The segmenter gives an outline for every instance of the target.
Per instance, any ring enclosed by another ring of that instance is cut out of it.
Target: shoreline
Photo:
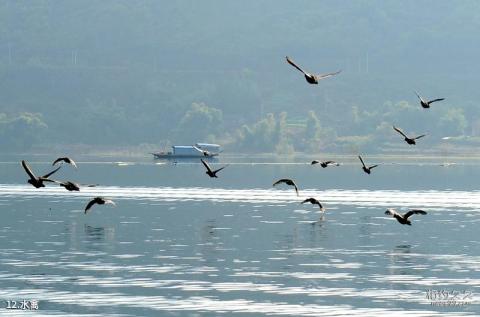
[[[41,160],[50,161],[59,156],[69,155],[77,161],[91,162],[122,161],[145,162],[192,161],[196,158],[184,159],[154,159],[152,154],[148,152],[137,152],[129,150],[116,151],[108,150],[106,151],[93,151],[89,153],[82,153],[79,151],[67,151],[64,153],[57,151],[51,151],[47,153],[40,151],[32,151],[6,154],[4,153],[0,154],[0,161],[16,161],[19,159]],[[321,153],[315,154],[298,152],[289,155],[272,153],[251,153],[251,154],[228,152],[223,152],[218,157],[219,162],[232,160],[247,161],[261,161],[259,162],[271,161],[275,163],[280,163],[309,162],[314,159],[333,160],[352,162],[358,162],[358,154],[332,153]],[[425,163],[430,162],[447,163],[452,163],[456,161],[463,162],[480,162],[480,153],[453,153],[449,154],[423,153],[416,154],[408,153],[371,153],[365,152],[360,154],[369,161],[385,161],[393,164],[395,161],[409,163]]]

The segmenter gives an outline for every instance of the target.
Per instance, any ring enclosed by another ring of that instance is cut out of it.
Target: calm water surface
[[[480,314],[480,194],[479,190],[480,165],[388,164],[375,169],[371,175],[364,174],[356,163],[324,169],[306,164],[264,164],[234,163],[219,173],[219,179],[208,179],[201,164],[156,164],[152,162],[120,164],[112,162],[80,163],[78,170],[64,165],[55,178],[100,185],[74,194],[58,186],[36,189],[25,183],[27,177],[18,162],[0,162],[0,316],[226,316],[475,316]],[[429,215],[414,215],[412,227],[403,226],[382,213],[390,207],[404,211],[410,208],[424,208]],[[426,295],[428,290],[435,292],[445,290],[457,297],[454,305],[433,305]],[[27,312],[6,309],[7,301],[24,300],[38,300],[39,310]],[[85,216],[83,209],[89,199],[98,195],[112,198],[118,206],[96,206]],[[270,187],[275,180],[289,177],[295,179],[299,185],[300,197],[289,187]],[[298,204],[305,197],[318,197],[328,210],[322,216],[314,206]],[[31,167],[41,175],[51,169],[47,162],[32,162]],[[459,302],[468,294],[467,302]]]

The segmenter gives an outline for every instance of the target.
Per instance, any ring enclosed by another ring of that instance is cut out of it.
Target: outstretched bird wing
[[[294,187],[296,192],[297,196],[299,196],[298,188],[296,184],[292,181]]]
[[[324,79],[329,77],[334,76],[340,73],[341,71],[340,69],[339,71],[330,73],[322,74],[320,74],[316,75],[318,81],[319,80]]]
[[[313,160],[311,163],[311,165],[317,164],[320,162],[317,160]]]
[[[414,91],[417,96],[420,100],[421,101],[425,102],[424,101],[423,98],[415,91]]]
[[[36,177],[34,173],[32,172],[30,168],[26,162],[27,161],[22,160],[22,162],[21,162],[24,169],[31,179],[36,179]]]
[[[288,179],[281,179],[277,181],[271,186],[274,186],[281,183],[286,183],[284,182],[288,181]]]
[[[46,179],[57,171],[62,167],[60,165],[59,167],[49,173],[44,175],[45,176],[40,177],[43,179]]]
[[[372,169],[378,166],[379,165],[373,165],[368,167],[370,168],[368,169]]]
[[[70,164],[76,168],[77,168],[77,166],[76,162],[72,159],[68,157],[59,157],[52,163],[52,167],[53,166],[59,162],[64,162]]]
[[[438,99],[434,99],[427,102],[429,105],[432,103],[439,101],[441,101],[445,99],[446,98],[436,98]]]
[[[202,159],[201,160],[201,161],[205,167],[208,171],[208,172],[212,172],[212,171],[209,165]]]
[[[222,170],[228,166],[228,164],[218,169],[213,171],[213,173],[216,173]]]
[[[287,62],[301,72],[306,75],[306,72],[298,66],[287,56],[286,57]]]
[[[69,159],[71,165],[72,165],[76,168],[77,168],[77,164],[76,163],[73,159]]]
[[[97,203],[97,199],[95,198],[88,202],[87,206],[85,208],[84,213],[86,214],[89,209],[95,204]]]
[[[64,161],[65,158],[61,157],[57,158],[52,164],[52,166],[53,166],[59,162]]]
[[[414,140],[419,139],[426,136],[426,134],[425,134],[418,136],[413,139],[416,139]]]
[[[299,204],[305,204],[303,203],[311,202],[311,199],[313,198],[308,198],[304,200]]]
[[[363,167],[367,167],[366,166],[361,156],[359,155],[358,157],[360,160],[363,166]]]
[[[397,128],[398,127],[393,126],[393,129],[399,133],[406,138],[408,138],[401,129]]]
[[[320,209],[320,211],[325,211],[325,209],[321,203],[317,200],[316,202],[318,205]]]
[[[205,151],[201,149],[194,145],[192,147],[198,151],[204,154],[204,156],[209,156],[209,152],[207,151]]]
[[[428,213],[423,210],[422,210],[415,209],[411,210],[404,214],[403,217],[406,219],[410,217],[411,215],[416,214],[420,214],[424,215]]]

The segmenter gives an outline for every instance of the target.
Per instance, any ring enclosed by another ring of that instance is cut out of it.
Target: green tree
[[[276,138],[278,141],[275,147],[275,151],[279,154],[294,154],[295,149],[291,142],[288,132],[287,119],[287,112],[281,112],[279,116],[278,123],[276,129]]]
[[[322,129],[320,121],[314,111],[310,110],[308,113],[303,142],[304,144],[304,150],[314,152],[319,152],[321,147],[322,137]]]
[[[449,108],[446,112],[440,119],[438,123],[438,129],[448,136],[451,135],[463,135],[468,125],[468,123],[464,115],[463,109],[457,108]]]
[[[9,116],[5,114],[0,114],[0,143],[2,147],[11,150],[29,150],[31,147],[40,143],[48,127],[44,121],[42,115],[38,113],[23,112],[13,116]]]
[[[207,106],[203,103],[193,103],[191,107],[184,115],[180,121],[179,126],[176,132],[178,139],[184,142],[191,142],[193,143],[208,139],[212,140],[214,136],[222,132],[223,132],[223,118],[222,111],[216,108]]]
[[[237,141],[238,147],[245,151],[250,151],[269,152],[273,151],[278,141],[277,121],[276,120],[274,114],[270,113],[265,117],[267,118],[262,119],[250,127],[247,125],[242,126],[242,127],[238,133]]]

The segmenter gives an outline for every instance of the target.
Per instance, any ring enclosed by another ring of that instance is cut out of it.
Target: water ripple
[[[161,187],[109,187],[83,188],[81,192],[69,192],[60,187],[49,187],[38,189],[25,185],[10,185],[2,184],[0,188],[0,197],[57,197],[82,198],[96,196],[105,196],[114,199],[145,200],[158,202],[191,201],[206,201],[223,202],[268,203],[283,204],[298,200],[293,190],[261,189],[228,189],[195,187],[183,188]],[[462,211],[473,209],[480,210],[480,191],[436,191],[432,190],[414,191],[380,190],[326,190],[302,189],[300,195],[305,196],[319,197],[323,202],[331,204],[361,206],[365,207],[394,206],[412,207],[425,206],[438,210],[452,208]]]

